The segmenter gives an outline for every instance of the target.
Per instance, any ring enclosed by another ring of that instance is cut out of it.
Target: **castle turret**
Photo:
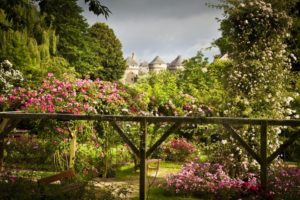
[[[183,70],[184,68],[183,64],[183,60],[181,56],[180,55],[178,56],[168,65],[168,69],[171,71]]]
[[[148,73],[149,71],[149,66],[148,62],[145,61],[141,63],[139,67],[139,75],[143,75]]]
[[[166,70],[167,68],[167,66],[165,62],[158,56],[157,56],[152,60],[153,61],[149,63],[149,71],[151,71],[158,72],[162,70]]]
[[[183,64],[183,60],[181,56],[177,56],[168,66],[168,70],[172,71],[183,70],[184,68]]]
[[[123,78],[122,77],[123,83],[134,83],[137,79],[139,72],[139,66],[138,62],[134,53],[131,53],[133,54],[126,59],[127,69],[125,71]]]

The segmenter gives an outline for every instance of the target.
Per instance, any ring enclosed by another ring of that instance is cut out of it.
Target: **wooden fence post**
[[[261,128],[260,145],[260,156],[261,160],[260,167],[261,167],[260,172],[260,176],[261,186],[263,190],[266,190],[267,188],[267,179],[268,173],[267,152],[267,123],[265,122],[261,124]]]
[[[74,132],[71,132],[70,136],[71,134],[70,149],[69,165],[69,168],[74,168],[75,164],[75,160],[76,148],[76,138],[77,140],[76,133],[76,129]]]
[[[4,168],[4,141],[5,137],[1,137],[0,140],[0,173]],[[5,118],[4,118],[1,123],[0,126],[0,133],[2,134],[6,134],[4,133],[3,132],[7,126],[9,121],[9,119]]]
[[[141,200],[145,200],[146,198],[146,191],[147,191],[146,187],[147,187],[146,183],[147,177],[146,158],[146,146],[147,128],[147,124],[146,119],[145,119],[140,122],[141,127],[140,125],[140,176],[139,195],[140,195],[139,199]]]

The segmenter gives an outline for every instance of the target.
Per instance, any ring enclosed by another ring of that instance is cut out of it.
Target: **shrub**
[[[278,170],[277,170],[270,175],[271,179],[270,180],[270,190],[274,191],[274,192],[279,199],[291,200],[298,199],[300,196],[300,169],[295,167],[285,167]]]
[[[196,148],[193,144],[189,142],[185,139],[184,138],[180,138],[178,139],[173,139],[166,143],[166,144],[162,146],[163,158],[164,156],[166,160],[173,161],[178,161],[182,162],[187,160],[191,158],[196,152]]]
[[[168,176],[167,181],[167,190],[174,193],[184,195],[206,196],[210,196],[211,199],[286,199],[297,199],[300,195],[300,168],[282,168],[272,172],[270,172],[269,186],[268,191],[262,189],[259,183],[259,176],[253,173],[247,174],[244,179],[238,178],[231,178],[223,169],[223,165],[216,163],[215,164],[209,163],[198,163],[192,162],[184,165],[182,169],[179,173]]]

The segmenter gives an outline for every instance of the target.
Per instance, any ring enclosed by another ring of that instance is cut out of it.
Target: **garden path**
[[[113,191],[113,194],[122,197],[122,193],[127,195],[126,196],[128,197],[123,199],[135,199],[139,197],[139,176],[137,172],[132,172],[131,174],[127,174],[124,176],[116,178],[95,178],[90,182],[94,187],[97,192],[96,191],[96,196],[97,198],[101,198],[106,193],[102,191]],[[173,173],[177,173],[175,172],[179,171],[179,165],[174,168],[173,167],[175,166],[162,166],[158,171],[152,170],[148,172],[148,182],[151,186],[155,186],[156,187],[159,185],[164,183],[166,178],[168,174]]]

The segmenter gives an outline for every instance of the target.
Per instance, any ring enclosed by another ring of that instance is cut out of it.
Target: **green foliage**
[[[45,24],[44,17],[40,14],[35,5],[28,1],[9,1],[4,4],[0,3],[0,22],[1,26],[0,33],[0,59],[4,60],[7,59],[11,61],[15,65],[17,69],[21,71],[27,79],[36,80],[42,75],[42,71],[45,70],[41,65],[42,62],[48,62],[56,52],[56,46],[57,40],[55,31]]]
[[[234,50],[228,55],[233,59],[233,64],[228,77],[226,77],[228,84],[227,90],[231,96],[237,97],[233,101],[230,107],[237,109],[229,114],[232,116],[251,116],[270,117],[281,117],[284,112],[282,109],[285,86],[288,76],[289,65],[286,53],[286,45],[284,44],[291,22],[290,18],[285,13],[272,8],[271,4],[266,3],[262,1],[245,1],[235,6],[225,9],[226,16],[222,23],[222,27],[223,33],[227,38]],[[242,113],[245,111],[241,106],[245,108],[249,107],[253,109],[253,112],[247,113]]]
[[[222,38],[231,48],[226,50],[231,61],[226,73],[224,74],[225,90],[228,95],[224,109],[223,115],[232,117],[267,118],[283,118],[287,116],[287,112],[285,99],[287,94],[290,66],[285,43],[292,23],[291,19],[287,14],[284,9],[277,9],[276,6],[261,0],[224,0],[222,7],[224,10],[224,18],[221,22]],[[227,163],[227,167],[230,167],[236,176],[243,170],[247,171],[256,168],[258,164],[248,157],[245,151],[232,142],[232,138],[228,138],[230,143],[221,144],[212,149],[212,159],[223,159],[224,155],[234,162]],[[248,142],[251,147],[259,149],[259,128],[251,126],[238,127],[240,135]],[[279,138],[280,129],[276,128],[269,128],[268,142],[268,153],[273,151],[280,145]]]
[[[94,14],[99,15],[104,15],[106,19],[107,18],[111,12],[110,11],[107,7],[102,4],[101,4],[100,0],[85,0],[85,3],[89,3],[89,10],[93,12]]]
[[[107,24],[101,23],[97,23],[88,29],[88,35],[90,39],[90,43],[91,51],[95,54],[96,60],[98,64],[93,66],[86,71],[81,72],[79,68],[79,71],[83,74],[90,74],[93,79],[98,78],[105,80],[116,80],[120,79],[123,75],[126,68],[125,61],[123,57],[121,41],[120,43],[119,39],[115,35],[112,29],[109,28]]]
[[[270,4],[274,10],[281,12],[285,12],[289,17],[292,17],[293,22],[292,26],[289,30],[290,37],[286,39],[287,49],[291,56],[290,56],[292,61],[293,69],[299,71],[300,67],[299,63],[299,59],[294,58],[299,58],[300,54],[299,47],[299,26],[300,14],[299,10],[300,4],[299,0],[288,0],[284,1],[278,0],[265,0],[264,2]],[[235,51],[232,45],[231,47],[231,42],[229,37],[233,37],[233,35],[228,35],[224,32],[222,32],[222,36],[214,42],[220,49],[222,55]],[[242,3],[252,2],[249,0],[220,0],[221,4],[215,7],[224,8],[224,15],[226,16],[228,10],[232,5],[236,6]],[[221,29],[224,30],[229,27],[226,21],[221,20]],[[269,16],[266,13],[265,16]],[[245,50],[247,47],[245,45]],[[253,1],[254,3],[257,1]],[[254,28],[257,29],[257,27]]]
[[[199,100],[198,101],[213,108],[218,111],[223,109],[221,108],[226,98],[226,94],[224,90],[223,83],[223,77],[231,63],[228,61],[224,61],[216,59],[213,63],[209,64],[206,58],[204,58],[202,53],[198,51],[197,55],[189,59],[185,63],[185,70],[179,73],[179,77],[178,84],[183,91],[185,93],[195,97]]]
[[[53,27],[59,36],[59,41],[57,45],[57,53],[68,61],[82,77],[89,76],[93,79],[100,78],[104,80],[119,80],[125,71],[125,62],[122,53],[122,47],[120,42],[116,37],[112,29],[103,23],[98,23],[89,28],[85,18],[81,14],[83,10],[76,4],[77,0],[43,0],[39,2],[39,4],[42,13],[46,15],[45,20],[49,26]],[[90,9],[94,11],[97,14],[103,14],[107,16],[109,12],[108,7],[103,6],[96,0],[87,0],[84,2],[89,3]]]
[[[42,69],[39,77],[38,78],[42,79],[42,77],[46,77],[48,73],[49,72],[53,72],[54,76],[60,79],[62,79],[67,76],[65,75],[67,74],[72,75],[76,74],[74,67],[70,66],[69,62],[62,57],[58,56],[54,56],[50,58],[52,59],[44,60],[41,64],[41,69]]]
[[[167,103],[171,100],[174,102],[181,101],[181,99],[177,99],[178,95],[182,94],[182,92],[178,86],[177,85],[177,78],[178,80],[177,74],[173,73],[169,71],[162,71],[164,72],[156,73],[150,73],[149,75],[139,79],[137,83],[133,86],[138,92],[143,93],[143,97],[145,102],[149,103],[155,101],[155,102],[153,106],[157,106],[158,107],[163,105]]]
[[[111,29],[107,25],[99,23],[89,28],[85,18],[82,15],[83,9],[77,4],[77,0],[14,0],[12,1],[4,0],[0,2],[0,60],[8,59],[22,72],[27,79],[37,82],[40,78],[50,71],[60,75],[66,72],[78,75],[70,66],[74,67],[81,77],[89,76],[94,79],[99,78],[106,80],[119,80],[125,71],[125,62],[123,58],[120,41],[116,37]],[[85,0],[89,5],[89,9],[98,15],[103,14],[106,18],[110,13],[109,9],[98,0]],[[38,2],[39,10],[37,6],[36,2]]]
[[[58,54],[67,59],[73,66],[80,61],[81,57],[87,49],[86,40],[85,34],[88,27],[87,22],[81,14],[83,10],[77,5],[76,0],[43,0],[39,2],[41,13],[45,15],[45,21],[47,25],[53,27],[56,31],[59,36],[59,41],[57,45]],[[75,67],[81,67],[82,62],[81,64]]]

